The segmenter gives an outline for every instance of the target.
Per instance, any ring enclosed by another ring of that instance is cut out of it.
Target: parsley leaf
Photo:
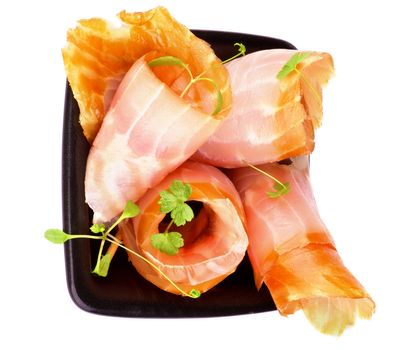
[[[173,194],[165,190],[160,192],[160,199],[158,203],[160,206],[160,211],[163,213],[168,213],[170,212],[177,207],[178,203],[178,201],[177,197]]]
[[[171,213],[170,215],[174,222],[176,226],[180,226],[185,225],[186,222],[192,220],[194,216],[194,213],[190,206],[185,203],[181,204],[183,205],[178,205]]]
[[[290,186],[289,182],[284,182],[283,184],[276,182],[275,182],[273,187],[275,191],[269,191],[267,192],[267,196],[271,198],[278,198],[290,192]]]
[[[159,233],[151,235],[151,243],[153,247],[160,250],[160,251],[169,255],[174,255],[178,253],[179,248],[183,247],[184,241],[181,234],[177,232],[166,232],[164,233]]]
[[[182,226],[188,221],[192,220],[194,216],[192,209],[184,202],[188,200],[192,193],[192,189],[190,184],[186,184],[179,180],[174,180],[168,190],[160,191],[160,201],[159,199],[160,211],[163,213],[169,213],[174,222],[178,226]]]
[[[184,201],[188,200],[192,193],[192,189],[190,185],[191,184],[185,184],[180,180],[174,180],[172,184],[171,184],[169,188],[172,193],[180,200]]]
[[[158,203],[160,206],[160,211],[163,213],[170,213],[171,221],[166,228],[165,232],[153,234],[151,237],[151,243],[154,248],[158,249],[162,252],[170,255],[174,255],[178,253],[178,249],[184,246],[184,241],[181,234],[178,232],[168,232],[173,223],[177,226],[185,225],[187,221],[191,221],[194,217],[194,213],[191,207],[185,203],[188,200],[192,193],[192,188],[190,184],[183,183],[181,180],[174,180],[168,189],[160,192],[160,199]]]
[[[306,52],[302,53],[298,52],[293,55],[277,74],[277,79],[281,80],[282,79],[286,77],[287,75],[293,71],[297,70],[297,65],[301,62],[311,54],[311,52]]]

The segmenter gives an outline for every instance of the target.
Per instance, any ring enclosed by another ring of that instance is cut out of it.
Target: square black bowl
[[[263,312],[276,309],[274,303],[267,289],[263,286],[260,291],[256,290],[249,261],[245,258],[234,273],[197,299],[192,299],[171,294],[158,289],[139,275],[128,261],[126,253],[119,248],[112,262],[108,276],[104,278],[93,275],[91,271],[95,263],[98,245],[90,240],[71,240],[65,244],[65,256],[67,283],[71,298],[81,308],[89,312],[106,315],[130,317],[201,317],[234,315]],[[67,83],[65,99],[63,134],[62,183],[63,197],[63,230],[70,233],[90,233],[92,213],[85,201],[84,181],[86,161],[89,149],[89,145],[84,136],[78,120],[80,110]],[[239,42],[245,45],[248,53],[260,50],[276,48],[296,49],[290,43],[274,38],[238,33],[214,31],[194,30],[195,34],[209,43],[220,58],[225,59],[233,56],[237,50],[233,43]]]

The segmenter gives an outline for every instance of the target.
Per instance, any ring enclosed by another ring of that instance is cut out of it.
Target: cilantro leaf
[[[283,183],[283,184],[276,182],[275,182],[273,187],[275,191],[269,191],[266,193],[269,198],[278,198],[290,192],[290,184],[287,182]]]
[[[158,203],[160,204],[160,211],[164,213],[168,213],[175,209],[178,204],[178,200],[176,196],[173,194],[167,191],[161,191],[160,194],[160,199]]]
[[[151,235],[151,243],[153,247],[160,250],[160,251],[169,255],[174,255],[178,253],[179,248],[183,247],[184,241],[181,234],[177,232],[167,232],[165,233],[159,233]]]
[[[297,65],[301,62],[311,54],[311,52],[306,52],[302,53],[298,52],[291,57],[278,73],[277,75],[277,79],[281,80],[281,79],[285,78],[288,74],[297,69]]]
[[[172,193],[180,200],[185,202],[190,197],[192,193],[192,189],[190,185],[189,184],[185,184],[180,180],[174,180],[172,184],[171,184],[169,188]]]
[[[187,221],[191,221],[194,217],[194,213],[191,207],[185,203],[184,203],[180,205],[179,205],[172,211],[170,215],[174,222],[176,226],[180,226],[185,225]]]
[[[185,203],[188,200],[192,193],[192,189],[190,184],[186,184],[179,180],[174,180],[168,190],[160,191],[160,198],[159,202],[160,207],[160,211],[164,213],[169,213],[175,224],[178,226],[184,225],[187,221],[191,221],[195,215],[189,205]]]

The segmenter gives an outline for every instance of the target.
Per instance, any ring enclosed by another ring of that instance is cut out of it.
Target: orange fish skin
[[[170,14],[166,8],[160,6],[148,11],[129,13],[123,11],[118,14],[121,25],[116,26],[101,18],[86,19],[78,21],[77,26],[68,30],[66,44],[62,51],[65,69],[68,80],[80,110],[80,122],[87,140],[92,143],[108,110],[114,94],[123,77],[134,63],[142,56],[154,50],[178,57],[188,64],[194,76],[206,72],[205,76],[215,81],[219,88],[223,98],[223,109],[214,117],[221,120],[228,114],[231,104],[231,92],[228,73],[214,53],[209,44],[198,38],[183,25],[176,21]],[[216,105],[217,93],[210,84],[201,83],[195,85],[187,96],[196,107],[206,112],[210,111]]]
[[[248,242],[244,224],[245,217],[242,204],[236,190],[228,178],[216,168],[203,164],[187,161],[168,176],[159,184],[147,192],[138,203],[142,213],[135,218],[120,225],[120,230],[124,244],[151,261],[184,290],[189,291],[194,288],[204,293],[235,271],[245,254]],[[166,214],[160,212],[160,207],[158,203],[160,191],[167,189],[176,178],[192,186],[192,194],[189,200],[203,202],[203,208],[189,224],[179,227],[171,227],[183,235],[185,244],[176,255],[170,256],[152,247],[150,240],[150,235],[163,230],[162,221]],[[130,253],[129,258],[139,273],[145,278],[160,288],[171,293],[180,294],[180,292],[145,262]]]
[[[278,161],[291,157],[310,154],[314,148],[314,129],[320,126],[322,118],[322,87],[328,82],[334,71],[333,59],[329,53],[311,52],[309,56],[299,63],[297,67],[301,74],[294,71],[281,80],[276,77],[284,65],[297,51],[284,49],[274,49],[255,52],[236,59],[226,64],[228,70],[230,74],[233,97],[232,108],[228,118],[224,121],[222,125],[195,154],[193,159],[217,166],[228,168],[242,167],[249,163],[254,165]]]
[[[276,163],[260,166],[260,168],[283,182],[289,182],[291,189],[289,193],[274,199],[267,197],[266,192],[271,190],[274,182],[250,168],[235,169],[227,172],[241,195],[246,214],[249,242],[248,254],[252,265],[257,289],[264,283],[268,288],[280,313],[285,316],[302,309],[307,318],[315,328],[325,334],[340,335],[349,326],[353,325],[357,317],[369,319],[375,310],[375,304],[364,288],[345,266],[337,251],[331,235],[322,221],[318,212],[308,176],[308,168],[299,169],[292,165],[281,165]]]

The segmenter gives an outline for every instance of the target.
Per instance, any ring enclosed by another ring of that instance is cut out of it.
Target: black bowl
[[[124,250],[118,250],[111,265],[108,276],[104,278],[95,276],[91,272],[94,265],[98,249],[97,243],[90,240],[73,240],[65,243],[65,258],[68,289],[73,300],[80,308],[89,312],[107,315],[131,317],[201,317],[234,315],[263,312],[275,309],[275,305],[267,289],[263,286],[258,292],[255,287],[250,264],[246,256],[235,272],[198,299],[192,299],[175,295],[162,291],[141,277],[127,259],[127,255]],[[89,146],[84,136],[78,120],[79,109],[68,84],[67,85],[65,99],[63,135],[62,182],[63,188],[63,228],[66,233],[90,233],[92,213],[85,201],[84,183],[85,169]],[[290,43],[278,39],[248,34],[215,31],[195,30],[195,34],[211,44],[217,55],[222,59],[230,58],[238,51],[233,43],[240,42],[246,46],[248,52],[274,48],[296,49]]]

